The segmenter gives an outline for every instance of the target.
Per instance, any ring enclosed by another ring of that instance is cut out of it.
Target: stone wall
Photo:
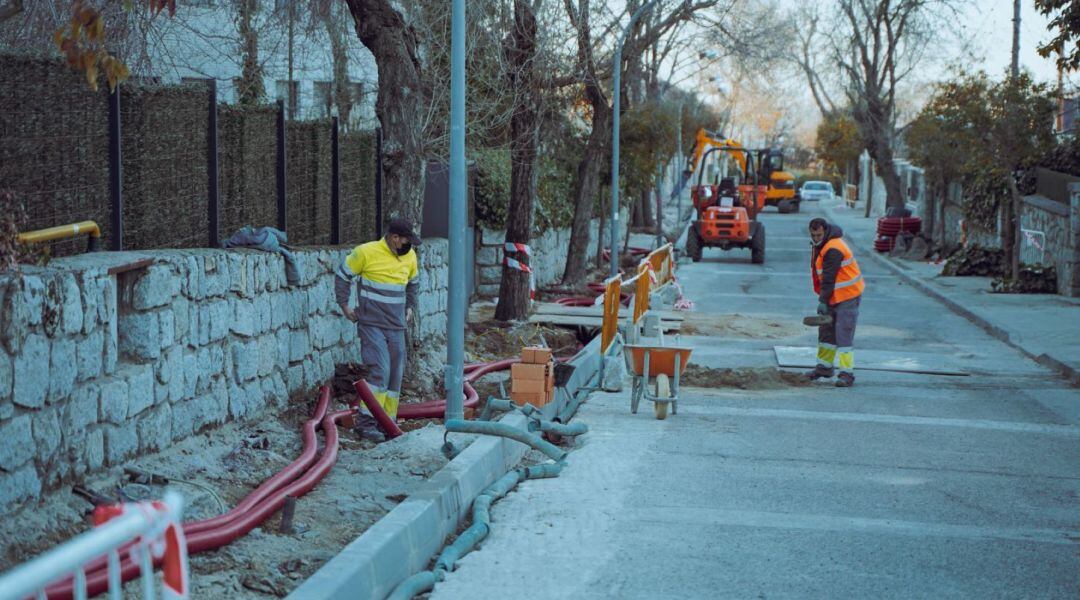
[[[557,282],[561,279],[565,267],[570,241],[571,228],[548,229],[528,243],[533,254],[529,264],[534,270],[536,287],[541,288]],[[476,293],[481,296],[494,296],[498,294],[502,275],[503,245],[505,241],[505,230],[482,229],[479,237],[476,263],[479,284]],[[590,257],[595,256],[597,242],[599,234],[600,220],[595,218],[590,224],[590,234],[587,248]],[[620,238],[625,240],[630,214],[624,209],[620,214]],[[610,239],[610,235],[605,235],[604,240]]]
[[[1071,261],[1073,249],[1070,237],[1069,206],[1040,196],[1025,196],[1021,215],[1021,228],[1042,232],[1045,240],[1036,240],[1039,245],[1044,246],[1041,250],[1028,240],[1022,240],[1022,260],[1026,262],[1036,262],[1055,266],[1058,283],[1058,293],[1067,294],[1069,279],[1067,271]]]
[[[47,268],[25,267],[23,277],[0,276],[0,440],[0,514],[10,512],[46,491],[79,480],[84,474],[122,463],[134,455],[164,448],[205,428],[257,416],[267,409],[283,407],[292,393],[309,393],[332,376],[336,362],[359,361],[359,343],[354,325],[341,315],[333,296],[333,272],[343,255],[343,249],[298,250],[299,283],[288,286],[281,256],[252,250],[178,250],[154,252],[96,253],[56,260]],[[431,242],[422,247],[420,330],[426,336],[445,330],[446,242]]]

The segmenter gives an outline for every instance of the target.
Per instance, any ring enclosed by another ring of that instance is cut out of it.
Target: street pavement
[[[658,422],[647,404],[635,416],[629,413],[629,391],[594,394],[575,417],[591,427],[569,455],[568,466],[557,479],[526,481],[492,508],[492,532],[430,595],[436,599],[529,598],[1077,598],[1080,591],[1080,393],[1057,374],[953,312],[874,259],[858,253],[868,283],[856,336],[857,385],[840,390],[827,383],[771,390],[683,388],[678,414]],[[823,209],[806,202],[802,214],[763,214],[768,233],[765,265],[750,265],[748,250],[706,250],[703,262],[678,265],[679,282],[698,312],[720,318],[732,314],[798,323],[817,306],[810,287],[807,221]],[[800,328],[795,336],[771,339],[683,335],[680,341],[695,348],[691,363],[714,368],[775,368],[773,345],[814,345],[815,330]],[[930,354],[963,366],[970,376],[956,377],[858,370],[859,349]]]

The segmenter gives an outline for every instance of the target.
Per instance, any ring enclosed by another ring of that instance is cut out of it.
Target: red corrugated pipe
[[[390,418],[373,394],[365,379],[361,379],[354,382],[354,386],[360,399],[363,401],[381,429],[389,439],[394,439],[402,435],[403,433],[396,423],[394,419]]]

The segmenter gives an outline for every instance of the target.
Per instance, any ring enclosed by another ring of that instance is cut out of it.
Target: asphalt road
[[[916,353],[960,365],[972,375],[964,378],[858,370],[855,388],[837,389],[828,384],[763,391],[684,388],[678,414],[657,422],[648,406],[631,416],[628,393],[595,394],[577,416],[590,426],[559,479],[528,481],[493,507],[493,534],[438,585],[431,598],[1080,598],[1080,394],[1051,373],[893,277],[869,257],[858,257],[868,280],[856,336],[856,368],[860,349]],[[748,250],[706,250],[702,263],[679,265],[679,280],[699,313],[799,321],[817,305],[810,289],[806,221],[819,212],[808,202],[800,215],[764,214],[768,240],[765,265],[750,265]],[[808,330],[790,338],[682,337],[696,348],[692,363],[713,367],[774,367],[773,345],[814,345],[815,333]]]

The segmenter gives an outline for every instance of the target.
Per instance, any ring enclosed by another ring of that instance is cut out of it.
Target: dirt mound
[[[710,388],[733,388],[745,390],[767,390],[806,386],[810,383],[799,374],[771,368],[735,368],[713,369],[690,364],[682,375],[680,383],[687,386]]]
[[[491,303],[477,303],[471,308],[466,328],[466,362],[483,362],[519,356],[522,346],[539,345],[552,348],[556,356],[567,356],[576,353],[580,345],[575,331],[569,329],[550,327],[528,322],[507,322],[499,321],[494,318],[495,305]]]
[[[795,336],[805,332],[806,328],[797,321],[798,314],[789,319],[728,314],[687,312],[680,330],[682,334],[691,335],[717,336],[754,339],[777,339]]]

